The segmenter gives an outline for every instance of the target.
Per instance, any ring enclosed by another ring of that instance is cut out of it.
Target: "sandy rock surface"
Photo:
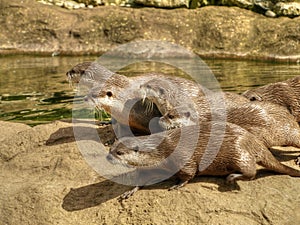
[[[1,167],[0,182],[0,224],[128,224],[228,224],[232,225],[249,224],[270,224],[287,225],[300,223],[300,179],[282,175],[277,175],[264,171],[259,171],[256,179],[252,181],[240,181],[235,185],[227,185],[223,177],[201,177],[197,178],[180,190],[172,191],[166,190],[173,184],[171,180],[145,188],[139,191],[132,197],[122,202],[117,201],[117,197],[131,188],[107,180],[98,174],[86,163],[77,146],[73,133],[72,123],[57,121],[49,124],[39,125],[32,128],[26,125],[8,122],[0,122],[1,141],[0,146],[0,163]],[[282,162],[294,167],[293,158],[300,153],[299,149],[289,148],[274,151],[276,157]],[[109,126],[100,128],[88,123],[83,123],[79,125],[85,127],[87,134],[92,130],[97,130],[102,140],[109,140],[112,131]]]
[[[116,46],[136,40],[157,40],[173,42],[190,49],[201,56],[207,57],[263,59],[300,62],[299,26],[300,22],[300,17],[292,19],[284,17],[280,18],[271,18],[248,10],[235,7],[219,7],[209,6],[193,10],[183,8],[170,10],[149,8],[133,8],[106,6],[102,6],[91,9],[70,10],[54,6],[39,3],[34,0],[23,0],[20,4],[20,0],[1,0],[0,5],[0,24],[2,28],[0,36],[0,54],[10,54],[17,53],[54,55],[65,54],[100,54],[106,52]]]

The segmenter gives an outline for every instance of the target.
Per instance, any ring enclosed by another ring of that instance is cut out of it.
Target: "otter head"
[[[79,83],[84,74],[87,69],[91,66],[92,62],[84,62],[76,65],[66,73],[67,78],[70,83]]]
[[[164,140],[164,135],[160,134],[156,134],[145,137],[147,138],[141,137],[134,137],[136,138],[129,137],[125,137],[120,139],[113,144],[107,157],[108,160],[113,163],[123,164],[124,165],[134,167],[152,167],[157,165],[164,159],[164,155],[166,155],[166,152],[164,153],[162,148],[159,147],[160,143]]]
[[[245,91],[242,95],[244,96],[251,101],[263,101],[262,96],[257,92],[259,91],[253,90],[247,90],[249,91]]]
[[[90,88],[96,85],[100,82],[104,82],[111,76],[115,73],[107,69],[98,63],[96,62],[84,62],[76,65],[70,70],[66,73],[66,75],[70,83],[74,83],[78,84],[83,85]]]
[[[198,114],[193,108],[186,106],[180,106],[174,108],[167,112],[164,116],[160,118],[159,123],[159,124],[163,129],[168,130],[184,126],[188,126],[195,125],[198,123]]]
[[[128,85],[128,81],[126,77],[119,75],[115,75],[111,77],[104,83],[100,83],[96,86],[91,89],[90,90],[88,94],[85,98],[85,102],[86,101],[94,106],[94,107],[102,109],[109,113],[112,113],[112,111],[117,112],[115,113],[121,112],[124,104],[124,97],[125,95],[121,92],[125,91],[123,89]]]
[[[156,78],[149,81],[141,85],[140,88],[141,95],[142,95],[145,102],[146,97],[149,101],[147,102],[152,102],[158,107],[159,111],[163,114],[167,111],[172,108],[172,104],[171,103],[176,97],[177,92],[175,91],[177,90],[176,85],[172,84],[169,80],[165,79],[160,79]]]
[[[102,87],[97,86],[97,87],[92,88],[88,94],[84,99],[87,102],[92,105],[92,106],[102,110],[104,110],[109,113],[111,113],[111,108],[118,104],[117,97],[114,91],[110,89],[106,89],[106,90],[101,86]]]

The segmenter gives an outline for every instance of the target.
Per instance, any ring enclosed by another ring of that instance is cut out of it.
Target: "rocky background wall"
[[[299,8],[299,2],[273,2],[269,1],[253,2],[247,7],[210,6],[211,2],[200,3],[207,6],[194,9],[189,9],[191,2],[177,1],[168,1],[184,7],[173,9],[166,9],[146,7],[141,7],[142,3],[124,3],[126,7],[111,6],[111,4],[123,4],[119,2],[115,3],[109,2],[100,2],[108,6],[98,5],[100,1],[84,1],[72,2],[72,8],[80,8],[76,10],[70,10],[66,8],[70,1],[51,1],[51,5],[43,4],[33,0],[25,0],[21,2],[17,0],[1,0],[0,5],[0,23],[2,28],[0,35],[0,54],[27,53],[51,55],[64,54],[76,55],[85,54],[101,54],[117,45],[136,40],[163,40],[179,44],[202,56],[210,57],[263,59],[300,62],[300,17],[290,13],[286,16],[278,16],[285,14],[288,10],[277,11],[272,7],[281,4],[284,8],[291,4]],[[230,5],[239,4],[233,0],[215,1],[215,4]],[[146,1],[142,4],[150,5],[156,1]],[[163,0],[155,2],[166,6]],[[275,16],[275,18],[267,17],[264,13]],[[299,13],[299,9],[294,11]]]

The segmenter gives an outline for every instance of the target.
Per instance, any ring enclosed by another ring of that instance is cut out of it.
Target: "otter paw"
[[[184,181],[179,183],[175,185],[174,185],[168,189],[169,191],[172,190],[176,190],[184,186],[188,183],[188,181]]]
[[[128,199],[130,197],[140,189],[140,187],[136,186],[136,187],[129,191],[127,191],[121,195],[119,196],[118,200],[121,201],[125,199]]]
[[[300,166],[300,154],[295,160],[295,164],[299,166]]]
[[[226,177],[226,181],[227,183],[231,183],[231,184],[235,182],[237,180],[242,179],[240,178],[244,176],[241,174],[231,174]]]

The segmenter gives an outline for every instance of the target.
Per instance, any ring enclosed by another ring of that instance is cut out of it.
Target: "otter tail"
[[[281,163],[273,156],[271,152],[267,151],[266,150],[264,157],[261,158],[257,163],[262,166],[269,170],[277,172],[283,174],[285,174],[296,177],[300,177],[300,171],[285,165]]]

